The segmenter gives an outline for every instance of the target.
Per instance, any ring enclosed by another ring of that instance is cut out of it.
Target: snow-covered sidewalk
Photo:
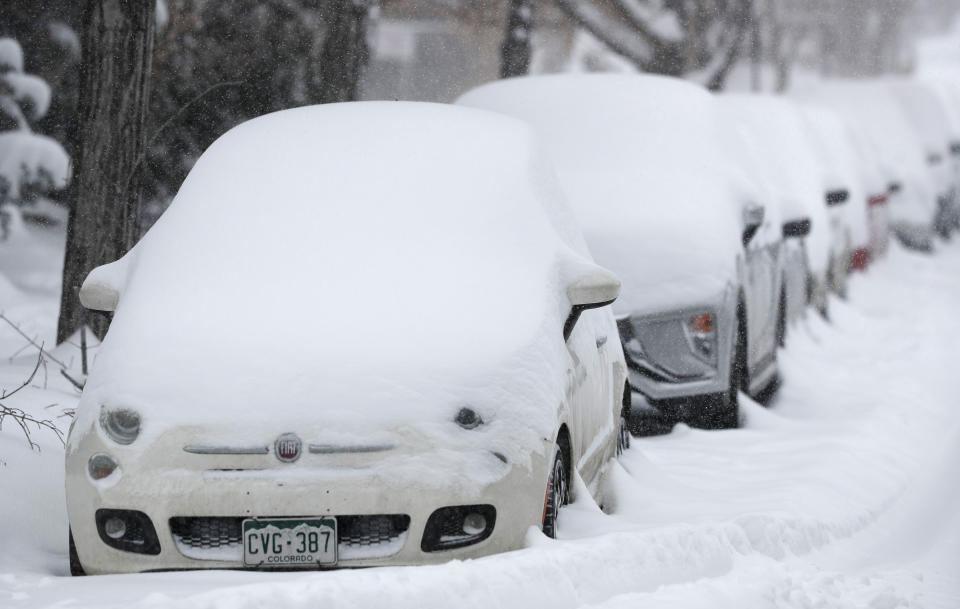
[[[747,402],[745,428],[727,431],[698,431],[681,426],[663,437],[639,439],[609,474],[607,514],[584,498],[562,512],[558,542],[531,532],[528,549],[485,559],[427,567],[298,573],[197,572],[66,578],[66,529],[62,493],[62,451],[56,438],[42,436],[42,453],[30,452],[15,426],[5,424],[0,436],[0,607],[285,607],[474,607],[735,608],[954,608],[960,605],[960,483],[955,468],[960,461],[960,374],[956,356],[960,333],[960,244],[951,244],[931,258],[894,249],[888,258],[853,280],[849,301],[831,301],[831,324],[811,314],[789,333],[787,348],[779,353],[784,386],[768,408]],[[41,334],[52,332],[55,293],[0,284],[0,307]],[[46,388],[28,388],[11,405],[39,412],[50,402],[69,408],[77,393],[54,370]],[[8,388],[30,372],[30,353],[7,359],[22,343],[0,326],[0,385]]]

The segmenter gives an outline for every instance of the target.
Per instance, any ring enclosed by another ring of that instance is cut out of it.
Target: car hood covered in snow
[[[374,102],[308,107],[280,112],[244,123],[217,140],[197,162],[168,211],[128,256],[91,274],[91,279],[109,281],[121,287],[120,303],[84,395],[85,417],[93,417],[100,405],[135,408],[143,414],[145,435],[173,425],[321,422],[327,430],[396,429],[412,423],[426,433],[463,432],[452,422],[460,407],[471,406],[490,427],[505,430],[503,452],[526,450],[555,422],[555,407],[562,399],[568,358],[560,330],[570,305],[563,292],[566,269],[585,264],[583,240],[564,216],[551,171],[538,161],[529,129],[518,121],[482,111],[430,104]]]
[[[582,223],[590,248],[599,263],[615,271],[625,285],[613,309],[619,314],[672,307],[719,296],[727,283],[736,280],[736,259],[741,250],[739,213],[751,195],[742,190],[743,181],[735,179],[732,164],[723,160],[713,98],[704,89],[692,84],[668,78],[633,75],[565,75],[504,80],[480,87],[461,97],[457,103],[501,112],[533,123],[555,164],[571,206]]]

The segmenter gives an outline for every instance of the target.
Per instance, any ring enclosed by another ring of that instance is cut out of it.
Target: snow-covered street
[[[746,423],[738,430],[701,431],[679,426],[666,436],[638,439],[606,476],[607,503],[602,510],[580,491],[578,501],[561,512],[559,541],[531,530],[526,549],[483,559],[436,566],[298,573],[188,572],[70,578],[67,570],[62,448],[52,433],[33,432],[42,450],[31,452],[19,429],[8,421],[0,434],[0,607],[378,607],[522,607],[833,608],[951,608],[960,605],[960,487],[955,468],[960,459],[959,379],[955,349],[960,332],[960,244],[953,242],[931,257],[893,248],[889,256],[852,281],[849,300],[830,302],[831,324],[812,313],[788,331],[787,346],[779,355],[783,385],[767,409],[741,396]],[[5,314],[31,335],[52,344],[57,305],[56,247],[49,250],[50,268],[14,269],[13,249],[1,254],[0,300]],[[7,403],[48,419],[75,404],[78,393],[52,367]],[[0,385],[11,390],[26,378],[36,361],[36,349],[23,348],[24,339],[6,325],[0,327]],[[68,345],[53,353],[67,362],[79,356]]]

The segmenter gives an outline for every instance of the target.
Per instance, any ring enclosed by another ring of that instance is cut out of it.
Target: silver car
[[[597,261],[614,271],[624,281],[620,299],[614,304],[629,369],[629,382],[657,413],[699,425],[730,427],[738,425],[738,391],[758,396],[777,378],[776,355],[780,311],[782,227],[775,210],[765,208],[759,188],[728,161],[714,97],[701,87],[675,79],[633,75],[566,75],[514,79],[488,84],[465,94],[457,103],[501,112],[530,122],[538,132],[559,171],[559,177]],[[634,414],[644,410],[643,404],[634,404]]]

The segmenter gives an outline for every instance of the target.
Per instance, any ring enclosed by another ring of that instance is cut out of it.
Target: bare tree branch
[[[68,366],[45,350],[42,344],[39,344],[24,332],[22,330],[19,326],[6,317],[4,313],[0,312],[0,320],[4,321],[33,346],[39,350],[40,354],[46,357],[63,368],[68,368]]]
[[[39,419],[28,414],[21,409],[7,406],[0,402],[0,431],[5,419],[10,418],[17,424],[22,431],[31,449],[40,450],[39,444],[33,440],[30,427],[34,426],[37,430],[47,429],[53,432],[63,445],[65,444],[63,432],[58,428],[54,422],[48,419]],[[31,383],[40,368],[43,358],[43,349],[38,354],[37,361],[30,375],[22,384],[12,391],[2,393],[0,399],[6,399],[16,394]],[[51,405],[45,408],[55,406]]]

